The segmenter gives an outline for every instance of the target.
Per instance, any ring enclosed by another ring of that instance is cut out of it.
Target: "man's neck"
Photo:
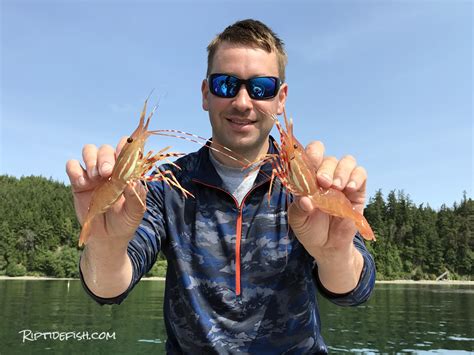
[[[269,146],[268,139],[263,146],[259,150],[245,151],[235,152],[226,150],[220,146],[211,144],[211,146],[216,149],[211,151],[214,158],[220,163],[226,166],[236,168],[242,168],[254,163],[263,157],[267,153]]]

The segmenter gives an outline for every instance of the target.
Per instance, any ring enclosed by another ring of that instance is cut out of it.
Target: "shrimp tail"
[[[375,235],[368,222],[365,217],[362,214],[357,220],[355,223],[357,228],[358,228],[360,234],[367,240],[371,240],[375,241],[376,240]]]
[[[316,194],[309,196],[317,208],[330,215],[342,218],[348,218],[354,222],[360,234],[367,240],[376,240],[374,233],[365,217],[359,212],[354,209],[343,193],[338,190],[332,189],[320,189]]]
[[[91,218],[86,218],[86,219],[82,227],[79,240],[79,247],[86,244],[90,236],[90,235],[92,220]]]

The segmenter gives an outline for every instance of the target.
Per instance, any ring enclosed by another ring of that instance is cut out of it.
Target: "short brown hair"
[[[219,46],[224,42],[258,48],[262,49],[269,53],[274,51],[277,55],[279,74],[279,78],[283,81],[285,81],[285,68],[287,64],[287,55],[285,50],[283,41],[267,26],[263,23],[257,20],[249,19],[245,19],[237,22],[229,26],[221,33],[216,36],[207,47],[208,55],[207,77],[210,73],[210,69],[212,66],[214,56]]]

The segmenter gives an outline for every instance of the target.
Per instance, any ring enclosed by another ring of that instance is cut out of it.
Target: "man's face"
[[[268,136],[273,125],[273,120],[261,112],[282,114],[287,93],[287,84],[282,84],[279,93],[274,98],[266,100],[255,100],[250,97],[245,86],[242,84],[235,98],[221,98],[210,93],[207,80],[204,80],[202,86],[203,109],[208,111],[212,128],[213,141],[247,157],[252,160],[265,153],[268,148]],[[210,74],[217,73],[229,74],[242,79],[247,79],[260,76],[270,76],[279,77],[278,66],[276,52],[269,53],[261,49],[232,45],[224,42],[217,50],[214,56]]]

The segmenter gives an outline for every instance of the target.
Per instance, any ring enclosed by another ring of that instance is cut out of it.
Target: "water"
[[[74,354],[78,353],[99,354],[111,353],[126,354],[164,353],[166,337],[162,309],[164,281],[142,281],[121,306],[100,306],[91,301],[83,291],[79,281],[46,281],[0,280],[0,354]],[[474,287],[458,285],[397,285],[377,284],[374,295],[368,303],[355,309],[338,307],[321,298],[320,303],[323,326],[323,335],[332,353],[347,353],[374,354],[378,353],[455,354],[468,354],[474,350]],[[94,334],[103,340],[86,340],[87,334],[91,338]],[[37,341],[23,341],[23,337],[33,339],[36,333]],[[70,339],[65,340],[68,331]],[[114,338],[105,339],[107,335]],[[77,339],[72,338],[73,332]]]
[[[334,307],[327,300],[321,300],[321,314],[323,325],[323,334],[329,349],[335,352],[342,352],[372,354],[381,352],[388,353],[413,353],[466,354],[474,351],[474,287],[463,285],[406,285],[378,284],[372,298],[366,304],[353,308]]]

